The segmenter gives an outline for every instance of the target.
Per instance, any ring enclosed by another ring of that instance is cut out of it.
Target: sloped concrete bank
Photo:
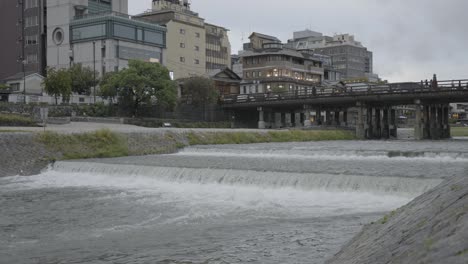
[[[455,264],[468,264],[468,174],[466,177],[456,178],[446,181],[434,189],[420,196],[407,205],[387,215],[379,221],[368,225],[338,253],[326,264],[365,264],[388,263],[415,264],[419,263],[432,264],[446,263]]]

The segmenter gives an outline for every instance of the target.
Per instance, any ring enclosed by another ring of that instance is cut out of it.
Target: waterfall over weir
[[[288,172],[278,172],[226,169],[192,168],[168,167],[114,164],[82,162],[57,162],[51,169],[57,172],[107,175],[114,177],[114,181],[124,180],[126,182],[144,182],[148,184],[153,181],[162,181],[178,183],[211,184],[217,184],[235,186],[250,186],[264,189],[289,188],[305,191],[311,191],[315,190],[337,192],[363,192],[404,195],[410,197],[414,197],[432,188],[441,183],[442,179],[429,179],[402,177],[377,177],[357,175],[343,175],[315,174]]]
[[[269,263],[273,264],[296,263],[323,264],[368,223],[377,222],[387,213],[404,205],[420,194],[439,184],[443,179],[467,174],[468,141],[425,142],[385,141],[333,141],[329,142],[282,143],[188,147],[176,154],[57,162],[39,175],[28,177],[14,177],[0,178],[0,238],[0,263],[30,264],[32,259],[44,263],[228,263]]]

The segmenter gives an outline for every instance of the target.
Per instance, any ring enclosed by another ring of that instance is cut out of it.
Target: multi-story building
[[[337,35],[333,37],[325,36],[321,33],[308,30],[303,31],[294,32],[294,38],[288,41],[288,47],[290,47],[300,51],[308,50],[317,53],[329,56],[331,57],[333,67],[341,73],[343,79],[366,79],[369,81],[377,81],[379,77],[375,74],[373,74],[373,53],[366,48],[360,42],[356,41],[354,35],[345,34]]]
[[[46,34],[45,23],[46,12],[45,5],[46,0],[9,0],[7,1],[0,1],[0,33],[2,36],[2,47],[0,50],[0,80],[18,75],[38,73],[43,74],[45,70],[46,62],[45,55],[46,51],[45,46],[45,32]]]
[[[284,47],[283,44],[275,42],[267,42],[263,44],[261,49],[258,48],[245,51],[241,54],[243,69],[243,81],[241,84],[240,94],[259,93],[263,93],[279,91],[293,91],[300,92],[311,88],[321,83],[324,76],[324,71],[323,64],[321,60],[308,53],[298,51]]]
[[[230,57],[231,49],[227,33],[227,29],[211,24],[207,24],[204,19],[190,9],[190,3],[186,0],[152,0],[152,10],[136,16],[135,17],[163,25],[167,27],[167,56],[166,65],[174,75],[174,79],[178,79],[193,76],[200,76],[214,69],[222,69],[226,67],[230,67]]]
[[[47,26],[48,30],[48,66],[58,68],[66,68],[75,63],[94,69],[101,75],[107,72],[120,70],[127,67],[129,59],[137,59],[154,62],[164,63],[163,49],[165,48],[165,28],[155,24],[132,19],[127,15],[128,7],[127,0],[76,0],[58,1],[48,0],[47,12],[61,15],[48,16]]]
[[[231,47],[227,33],[229,32],[226,28],[207,23],[205,23],[206,41],[206,71],[209,72],[213,70],[222,69],[227,67],[231,67]]]

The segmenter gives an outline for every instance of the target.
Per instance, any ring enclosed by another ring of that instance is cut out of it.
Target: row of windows
[[[25,27],[30,27],[39,25],[38,24],[38,16],[32,16],[30,17],[26,17],[25,20],[24,24],[25,22]]]
[[[266,56],[254,57],[244,58],[244,63],[247,65],[251,64],[249,65],[261,64],[266,62],[275,61],[288,61],[293,63],[294,64],[304,65],[304,60],[287,56],[279,55],[268,55],[270,56]]]
[[[164,45],[164,36],[162,32],[157,32],[135,27],[136,26],[130,26],[114,23],[113,36],[117,37],[131,40],[144,42],[161,45]],[[72,28],[72,40],[83,40],[93,38],[98,38],[103,37],[107,35],[107,29],[106,24],[99,24],[97,25],[93,25],[81,27],[76,27]]]
[[[180,34],[185,35],[186,34],[186,30],[182,28],[179,30]],[[195,32],[195,36],[196,38],[200,38],[201,34],[199,32]]]
[[[200,64],[200,60],[198,59],[194,59],[194,63],[195,65],[199,65]],[[185,57],[180,57],[180,61],[181,63],[185,63],[186,61]]]
[[[36,35],[32,35],[30,36],[25,36],[25,45],[37,45],[38,43],[38,36]]]
[[[245,71],[244,74],[246,78],[260,78],[264,76],[268,77],[266,78],[273,77],[282,77],[293,78],[298,80],[302,80],[315,82],[320,79],[320,75],[313,74],[301,72],[297,72],[289,70],[283,69],[271,69],[273,70],[268,70],[263,72],[261,71]]]
[[[38,7],[38,0],[24,0],[25,2],[25,9],[33,8]]]
[[[186,48],[186,47],[185,43],[180,43],[180,48]],[[196,46],[195,44],[194,49],[195,51],[199,51],[200,50],[199,46]]]

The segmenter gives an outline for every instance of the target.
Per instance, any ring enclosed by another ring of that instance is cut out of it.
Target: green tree
[[[57,70],[52,68],[47,70],[47,76],[44,80],[42,84],[45,90],[49,95],[54,96],[56,104],[58,104],[58,97],[62,97],[63,101],[69,101],[70,97],[72,93],[72,79],[68,70],[63,69]]]
[[[6,90],[10,88],[8,85],[4,84],[0,84],[0,90]]]
[[[100,89],[99,93],[103,98],[110,99],[111,102],[115,101],[114,100],[118,95],[119,82],[117,78],[118,78],[118,74],[114,72],[109,72],[105,74],[104,74],[100,81]]]
[[[98,82],[95,78],[98,74],[88,67],[84,67],[80,64],[76,64],[69,69],[72,81],[72,92],[76,93],[80,95],[91,95],[91,87],[95,87]]]
[[[186,79],[183,84],[184,94],[190,97],[192,104],[199,106],[205,106],[208,104],[216,103],[219,97],[219,92],[216,88],[213,81],[211,79],[203,77],[192,77]]]
[[[139,108],[143,104],[158,104],[167,108],[171,109],[175,106],[177,98],[177,87],[175,82],[170,79],[169,72],[165,67],[159,64],[135,60],[130,60],[127,68],[115,74],[105,85],[108,87],[103,90],[112,94],[112,89],[116,88],[119,99],[119,104],[129,105],[131,107],[133,115],[137,116]]]

